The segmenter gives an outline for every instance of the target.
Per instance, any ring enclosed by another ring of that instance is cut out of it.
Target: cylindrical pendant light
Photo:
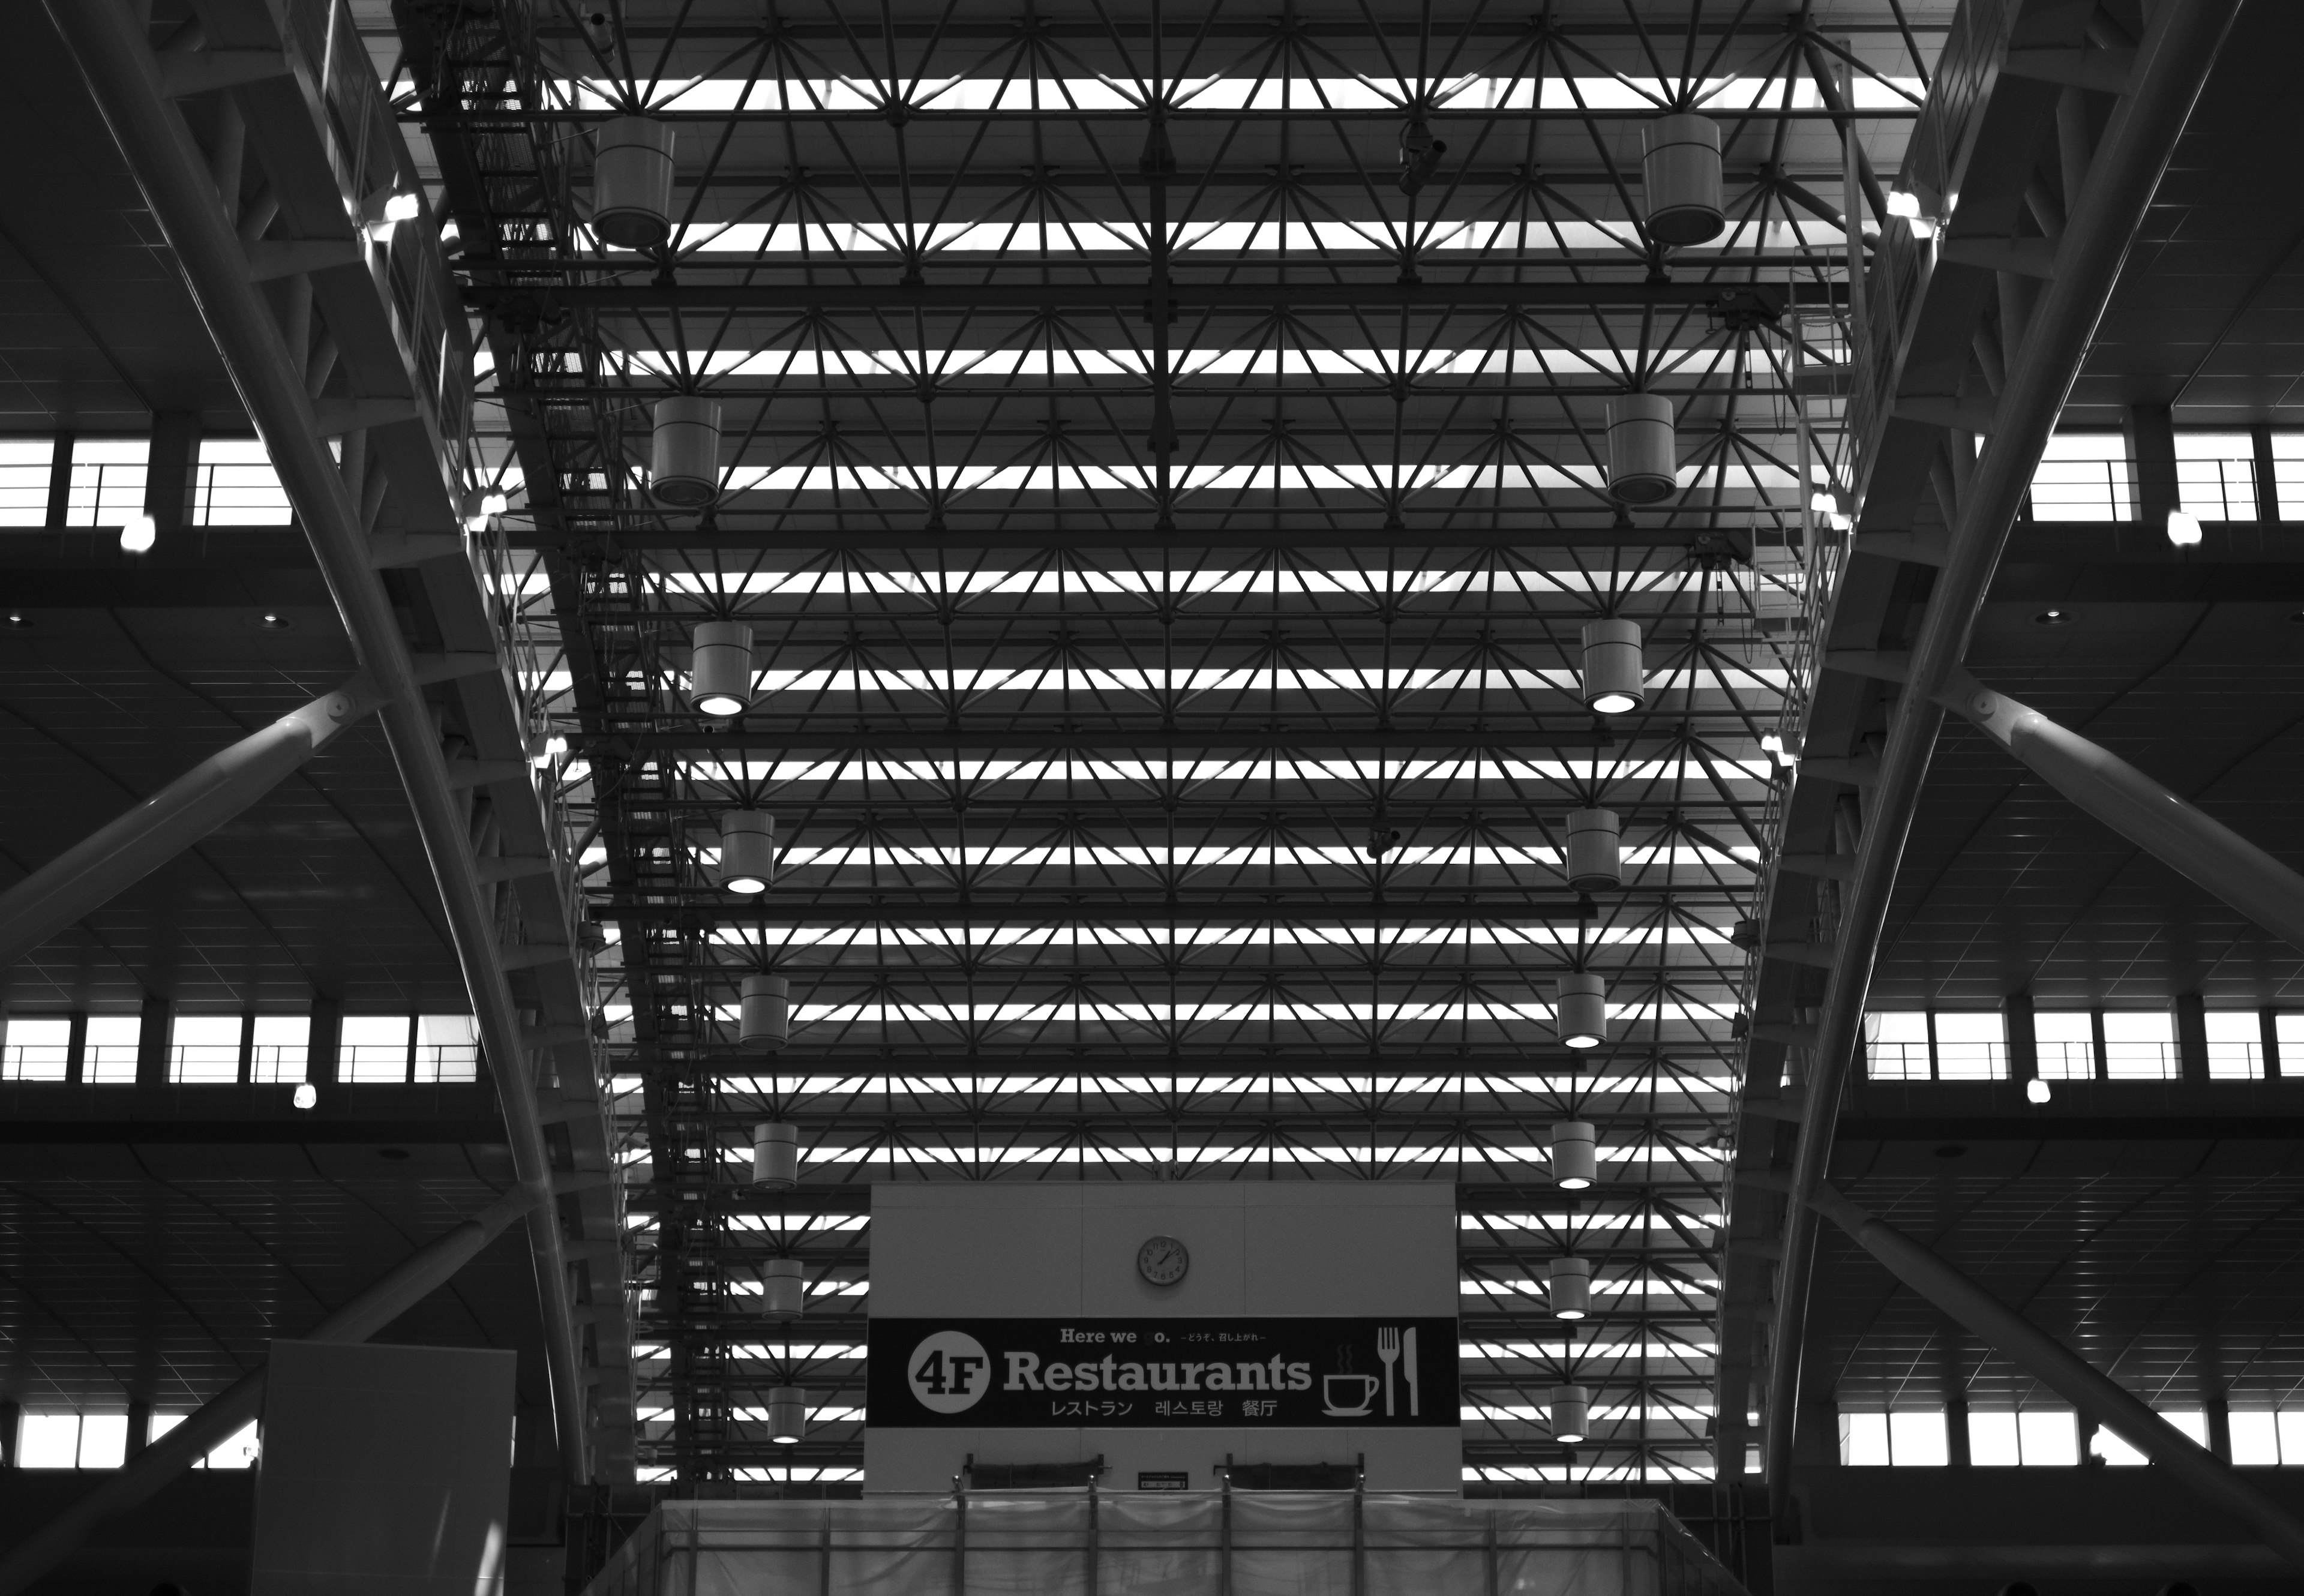
[[[688,394],[658,400],[653,407],[649,493],[658,503],[679,509],[701,509],[717,498],[720,488],[719,448],[722,433],[722,408],[717,399]]]
[[[602,242],[611,248],[646,250],[660,247],[669,236],[673,174],[673,124],[641,116],[621,116],[609,121],[597,130],[593,179],[593,231]]]
[[[1645,700],[1645,678],[1641,632],[1636,621],[1610,617],[1586,622],[1581,630],[1580,695],[1586,707],[1600,714],[1618,714],[1638,709]]]
[[[709,717],[732,717],[744,712],[752,701],[752,633],[748,623],[717,620],[696,624],[691,632],[692,660],[688,697],[691,709]]]
[[[786,978],[765,974],[744,977],[741,986],[740,1021],[740,1043],[746,1048],[775,1051],[781,1048],[788,1039],[790,1009]]]
[[[1550,1128],[1551,1172],[1554,1184],[1567,1191],[1591,1188],[1597,1178],[1597,1135],[1595,1126],[1588,1121],[1556,1122]]]
[[[781,1122],[762,1122],[753,1126],[754,1184],[773,1189],[790,1188],[797,1184],[799,1169],[799,1129],[796,1125]]]
[[[719,871],[723,888],[735,894],[754,895],[766,891],[771,881],[775,845],[774,818],[769,813],[755,810],[724,811],[721,820]]]
[[[1549,1264],[1548,1292],[1550,1312],[1554,1317],[1565,1320],[1581,1320],[1588,1315],[1590,1297],[1590,1263],[1583,1258],[1564,1256],[1553,1259]]]
[[[773,1258],[762,1265],[763,1308],[768,1318],[793,1319],[802,1313],[805,1294],[805,1280],[800,1261],[790,1258]]]
[[[1551,1428],[1554,1440],[1565,1444],[1575,1444],[1584,1441],[1588,1434],[1589,1389],[1578,1384],[1553,1387],[1548,1405]]]
[[[1606,1040],[1605,1005],[1605,983],[1602,976],[1581,972],[1561,976],[1556,986],[1555,1012],[1556,1031],[1563,1044],[1572,1048],[1587,1048],[1602,1045]]]
[[[1605,411],[1609,494],[1624,505],[1656,505],[1670,498],[1676,489],[1676,441],[1673,408],[1669,399],[1652,393],[1629,393],[1608,399]]]
[[[1580,893],[1618,888],[1622,885],[1620,819],[1614,811],[1604,809],[1581,809],[1571,812],[1567,828],[1566,871],[1571,887]]]
[[[803,1388],[795,1387],[775,1387],[769,1390],[767,1399],[769,1439],[780,1444],[794,1444],[802,1439],[807,1417],[807,1394]]]
[[[1678,113],[1659,118],[1647,124],[1643,174],[1648,236],[1658,243],[1677,247],[1702,244],[1718,236],[1728,225],[1723,201],[1721,138],[1717,124],[1703,115]]]

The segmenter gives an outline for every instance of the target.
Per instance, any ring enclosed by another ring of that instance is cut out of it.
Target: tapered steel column
[[[2037,775],[2083,810],[2266,930],[2304,950],[2304,876],[2111,752],[1961,670],[1948,676],[1938,701],[1970,719]]]
[[[2208,1503],[2247,1524],[2266,1544],[2304,1570],[2304,1524],[2139,1400],[1930,1250],[1826,1185],[1820,1185],[1808,1201],[1815,1210],[1843,1229],[1902,1281],[2052,1388],[2097,1425],[2119,1436]]]
[[[0,1557],[0,1596],[12,1596],[49,1572],[106,1521],[136,1507],[261,1413],[267,1371],[260,1365],[157,1439],[105,1481],[47,1523],[40,1530]],[[497,1201],[436,1238],[305,1333],[305,1339],[349,1343],[366,1340],[442,1285],[537,1201],[533,1191],[517,1186]]]
[[[10,965],[248,809],[343,728],[378,707],[381,700],[363,679],[355,679],[217,753],[0,895],[0,969]]]

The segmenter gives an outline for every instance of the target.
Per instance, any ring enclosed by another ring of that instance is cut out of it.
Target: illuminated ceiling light
[[[1676,489],[1676,445],[1673,406],[1664,396],[1648,393],[1631,393],[1613,396],[1605,404],[1608,494],[1625,505],[1649,505],[1668,499]]]
[[[801,1261],[787,1256],[766,1260],[760,1269],[763,1311],[767,1317],[777,1319],[793,1319],[803,1312],[805,1298],[805,1278]]]
[[[756,1124],[752,1130],[754,1159],[753,1184],[772,1189],[785,1189],[797,1185],[799,1165],[799,1126],[790,1123],[771,1121]]]
[[[25,614],[19,610],[12,610],[7,613],[5,619],[7,626],[15,629],[26,629],[31,626],[32,623]]]
[[[769,1439],[776,1444],[793,1444],[800,1440],[804,1433],[807,1410],[807,1397],[804,1388],[794,1387],[776,1387],[769,1389],[767,1404]]]
[[[1589,1390],[1580,1385],[1565,1385],[1553,1388],[1548,1404],[1550,1426],[1555,1441],[1571,1445],[1584,1441],[1588,1434]]]
[[[414,220],[420,214],[421,203],[416,193],[405,191],[393,193],[385,200],[381,210],[384,221],[397,224]]]
[[[2046,1104],[2051,1100],[2052,1090],[2049,1082],[2037,1077],[2027,1082],[2025,1094],[2028,1100],[2034,1104]]]
[[[2050,608],[2038,613],[2033,618],[2034,624],[2051,627],[2067,624],[2072,618],[2070,612],[2061,608]]]
[[[788,1041],[790,1023],[789,987],[785,977],[763,974],[745,977],[741,983],[739,1042],[745,1048],[775,1052]]]
[[[745,809],[723,811],[720,827],[720,871],[722,887],[729,892],[749,896],[765,892],[772,878],[775,836],[773,817],[765,811]]]
[[[556,758],[564,757],[570,749],[566,735],[555,733],[548,734],[532,745],[533,751],[530,755],[530,765],[539,768],[546,767]]]
[[[591,228],[602,244],[617,249],[648,251],[663,245],[669,237],[673,174],[674,128],[668,123],[640,116],[620,116],[604,123],[596,133]]]
[[[140,553],[150,550],[157,543],[157,523],[150,514],[140,514],[131,518],[123,527],[120,535],[120,546],[125,552]]]
[[[1556,987],[1555,1022],[1560,1041],[1568,1048],[1580,1049],[1599,1046],[1606,1040],[1605,985],[1603,977],[1584,972],[1561,976]]]
[[[1640,629],[1635,622],[1614,617],[1588,621],[1581,629],[1580,692],[1585,707],[1603,715],[1622,714],[1639,709],[1644,701],[1644,666]]]
[[[1613,811],[1595,808],[1576,810],[1570,814],[1567,828],[1566,869],[1570,887],[1579,892],[1613,890],[1622,886],[1620,819]]]
[[[1597,1179],[1597,1132],[1590,1122],[1569,1121],[1554,1123],[1550,1128],[1549,1142],[1551,1172],[1554,1184],[1564,1190],[1583,1190],[1593,1186]]]
[[[1915,192],[1901,190],[1893,190],[1886,195],[1886,209],[1889,216],[1910,219],[1920,216],[1922,213],[1919,197]]]
[[[310,1110],[317,1106],[318,1096],[316,1088],[311,1082],[301,1082],[296,1086],[292,1096],[292,1106],[298,1110]]]
[[[2190,513],[2181,510],[2172,510],[2167,516],[2166,533],[2169,543],[2179,548],[2196,547],[2202,542],[2204,534],[2200,521]]]
[[[1647,208],[1646,229],[1650,238],[1662,244],[1679,248],[1705,243],[1718,236],[1728,225],[1723,200],[1721,137],[1717,124],[1705,116],[1682,113],[1658,118],[1646,125],[1642,174]]]
[[[1548,1305],[1553,1317],[1565,1320],[1580,1320],[1588,1316],[1590,1303],[1590,1262],[1583,1258],[1566,1256],[1551,1259],[1548,1270]]]
[[[460,225],[456,218],[451,216],[443,221],[438,233],[438,240],[444,252],[453,253],[461,250],[462,243]]]
[[[697,510],[711,505],[720,492],[719,448],[722,433],[722,412],[718,400],[690,395],[665,398],[654,405],[648,492],[658,503],[679,509]]]
[[[689,700],[690,707],[700,714],[716,717],[735,717],[750,708],[752,699],[752,632],[748,624],[732,621],[699,623],[691,633],[692,657]]]

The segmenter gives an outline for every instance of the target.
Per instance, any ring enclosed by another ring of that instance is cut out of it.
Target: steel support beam
[[[11,965],[254,804],[347,726],[377,708],[380,700],[365,679],[356,678],[212,756],[0,895],[0,969]]]
[[[382,718],[440,895],[504,1119],[517,1182],[529,1196],[527,1227],[537,1278],[563,1465],[572,1481],[589,1478],[589,1434],[560,1218],[550,1200],[551,1173],[520,1014],[499,950],[497,917],[479,877],[464,802],[451,785],[440,736],[393,600],[378,578],[364,517],[318,420],[301,351],[292,352],[218,195],[208,160],[168,90],[140,12],[119,0],[45,0],[52,22],[72,54],[174,255],[309,541],[363,671],[383,700]]]
[[[2240,1520],[2299,1569],[2304,1569],[2304,1524],[2122,1388],[1927,1247],[1830,1188],[1819,1184],[1808,1199],[1816,1211],[1840,1227],[1908,1286],[1941,1309],[2069,1401],[2079,1413],[2127,1441],[2206,1502]]]
[[[2129,94],[2114,104],[2057,246],[2055,276],[2046,285],[1995,400],[1995,423],[1959,495],[1945,560],[1930,591],[1912,653],[1909,681],[1892,717],[1876,785],[1868,795],[1854,878],[1842,901],[1840,935],[1804,1084],[1810,1111],[1800,1126],[1792,1170],[1792,1202],[1785,1214],[1766,1412],[1765,1473],[1775,1514],[1785,1508],[1813,1261],[1814,1226],[1806,1203],[1820,1187],[1893,889],[1944,713],[1935,697],[1961,658],[2044,447],[2084,360],[2135,236],[2240,4],[2240,0],[2182,0],[2156,9]],[[1948,434],[1945,446],[1958,459],[1969,446],[1964,434]]]
[[[1938,700],[1970,719],[2014,757],[2084,811],[2259,925],[2304,951],[2304,876],[2115,755],[2020,701],[1985,686],[1962,669],[1949,673]]]
[[[13,1596],[53,1569],[77,1545],[107,1521],[141,1503],[261,1413],[267,1371],[259,1365],[131,1459],[126,1464],[0,1557],[0,1596]],[[341,1343],[365,1342],[448,1280],[511,1223],[530,1211],[539,1199],[537,1191],[519,1185],[488,1207],[436,1237],[305,1333],[303,1339]]]

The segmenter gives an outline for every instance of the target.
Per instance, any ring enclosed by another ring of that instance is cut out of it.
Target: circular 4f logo
[[[980,1342],[963,1332],[946,1330],[929,1335],[918,1345],[907,1361],[907,1378],[913,1395],[924,1407],[937,1413],[957,1413],[975,1405],[991,1383],[990,1360]]]

